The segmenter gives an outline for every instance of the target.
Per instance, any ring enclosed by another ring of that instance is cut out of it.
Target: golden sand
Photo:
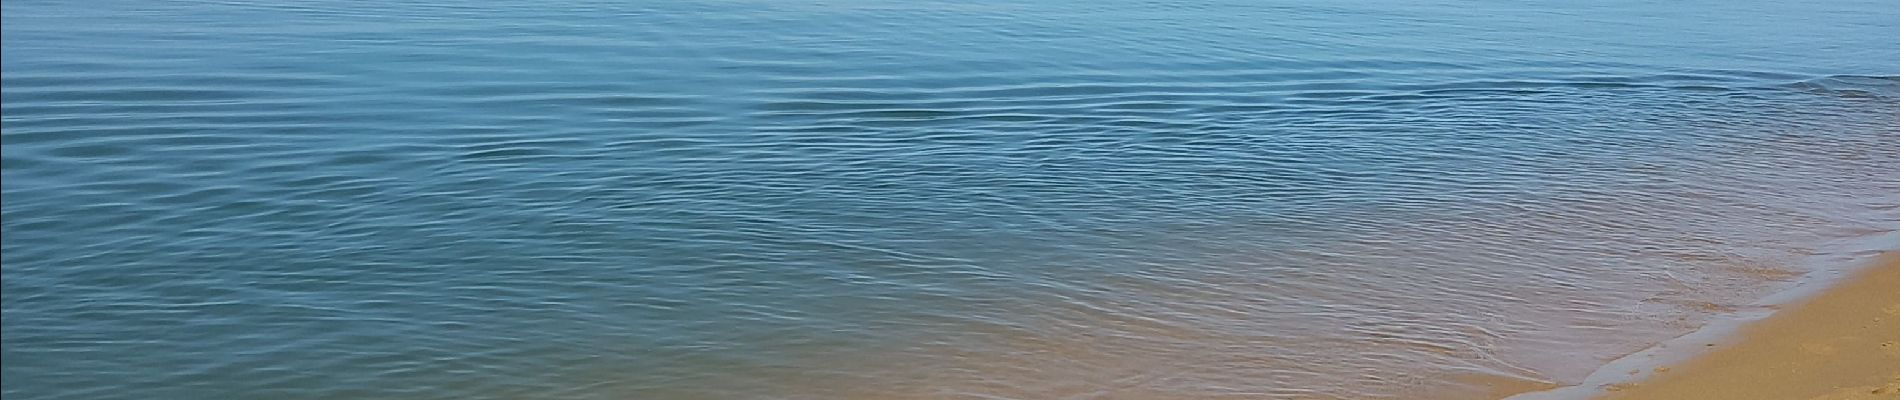
[[[1827,400],[1900,399],[1900,254],[1889,253],[1869,269],[1812,298],[1791,305],[1769,317],[1743,329],[1734,343],[1721,346],[1680,365],[1663,368],[1647,380],[1606,388],[1602,400]]]

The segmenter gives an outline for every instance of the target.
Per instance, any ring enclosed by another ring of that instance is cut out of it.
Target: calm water
[[[1678,334],[1867,248],[1838,249],[1900,227],[1900,6],[1890,0],[1766,1],[888,1],[5,1],[4,15],[4,394],[7,399],[1378,399],[1486,396],[1483,381],[1533,386],[1575,382],[1603,362]]]

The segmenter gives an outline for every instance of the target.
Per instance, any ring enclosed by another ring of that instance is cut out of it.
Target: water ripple
[[[23,399],[200,398],[880,398],[1470,398],[1485,393],[1466,378],[1573,383],[1603,361],[1683,332],[1814,271],[1825,273],[1869,250],[1843,244],[1890,237],[1900,225],[1900,140],[1900,52],[1886,38],[1900,18],[1880,0],[1633,5],[1373,1],[1323,5],[1217,1],[797,3],[738,0],[683,2],[246,2],[4,2],[3,169],[5,396]]]

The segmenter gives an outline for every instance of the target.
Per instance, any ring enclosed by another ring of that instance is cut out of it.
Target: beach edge
[[[1900,399],[1900,249],[1883,250],[1842,277],[1817,288],[1803,297],[1777,305],[1774,312],[1750,318],[1736,318],[1723,321],[1605,365],[1582,384],[1506,397],[1510,400],[1637,400],[1658,399],[1681,400],[1714,399],[1835,400]]]

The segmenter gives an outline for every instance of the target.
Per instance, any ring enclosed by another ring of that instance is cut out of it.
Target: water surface
[[[9,399],[998,399],[1384,399],[1485,396],[1478,382],[1573,383],[1604,362],[1684,332],[1835,261],[1865,254],[1837,244],[1890,233],[1900,225],[1900,9],[1889,0],[1636,2],[1476,1],[839,1],[8,1],[4,3],[4,218],[4,395]]]

